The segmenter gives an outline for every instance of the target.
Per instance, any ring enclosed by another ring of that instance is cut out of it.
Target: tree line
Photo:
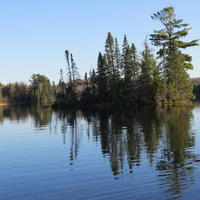
[[[193,86],[187,71],[193,69],[191,56],[182,52],[182,49],[198,45],[198,40],[194,40],[189,42],[185,42],[181,40],[183,37],[187,36],[190,29],[189,24],[184,23],[182,19],[177,19],[173,7],[168,7],[155,13],[151,16],[153,20],[159,21],[164,27],[160,30],[154,30],[154,33],[150,35],[151,44],[155,46],[157,50],[157,55],[156,59],[146,37],[144,44],[144,50],[139,54],[133,42],[130,45],[125,34],[121,50],[120,50],[117,38],[115,37],[109,32],[105,43],[105,52],[103,53],[99,52],[97,63],[97,70],[93,69],[89,74],[85,73],[85,79],[83,83],[83,89],[82,93],[76,91],[76,87],[80,84],[78,73],[72,54],[70,55],[71,59],[69,59],[69,52],[65,51],[68,69],[68,84],[63,83],[63,78],[62,77],[59,85],[62,89],[62,98],[60,98],[60,102],[66,105],[70,105],[77,102],[81,102],[89,104],[95,104],[109,102],[124,102],[148,104],[175,103],[186,103],[195,98],[193,94]]]
[[[49,80],[46,76],[38,74],[33,74],[30,80],[29,79],[30,84],[29,85],[23,82],[19,82],[11,83],[4,85],[0,83],[0,103],[30,103],[28,102],[35,103],[46,102],[50,103],[53,102],[55,95],[53,84],[51,84]]]
[[[81,80],[73,55],[67,49],[65,52],[67,67],[67,82],[63,80],[66,79],[62,69],[60,72],[60,82],[56,85],[53,81],[52,85],[46,76],[34,73],[30,80],[30,85],[23,83],[14,83],[4,86],[0,85],[0,101],[9,102],[19,102],[23,101],[40,102],[47,101],[51,103],[55,101],[54,105],[63,106],[70,106],[79,104],[84,105],[103,104],[107,103],[114,104],[128,103],[135,104],[147,104],[182,103],[186,103],[195,98],[193,94],[193,86],[187,71],[193,69],[191,62],[193,58],[189,55],[184,53],[182,49],[198,45],[198,40],[193,40],[189,42],[182,41],[183,37],[187,36],[190,29],[189,24],[184,23],[182,19],[177,19],[173,7],[168,7],[155,13],[151,16],[153,20],[159,21],[163,27],[161,30],[154,30],[153,34],[150,34],[149,40],[157,51],[155,56],[146,36],[143,46],[145,47],[141,53],[139,53],[134,43],[129,43],[126,35],[124,35],[122,47],[120,50],[117,37],[116,39],[109,31],[106,39],[104,52],[99,52],[97,62],[97,68],[92,70],[88,73],[85,73],[84,80]]]

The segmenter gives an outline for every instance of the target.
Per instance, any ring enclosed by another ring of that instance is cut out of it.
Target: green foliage
[[[109,31],[106,41],[105,48],[105,59],[106,71],[108,79],[107,78],[108,82],[109,88],[108,88],[110,96],[109,98],[113,100],[117,100],[118,99],[118,95],[117,92],[119,83],[120,75],[119,68],[120,70],[120,52],[117,39],[116,37],[114,42],[114,40],[113,37]]]
[[[30,80],[31,96],[33,101],[38,103],[41,102],[52,102],[52,101],[54,94],[49,80],[46,76],[38,74],[33,74]]]
[[[0,101],[5,103],[24,102],[29,102],[30,100],[30,96],[29,87],[26,83],[20,82],[21,83],[16,82],[14,83],[9,83],[8,85],[2,86],[0,88]]]
[[[104,102],[108,99],[106,99],[108,95],[108,83],[107,70],[106,66],[105,55],[104,58],[100,52],[99,52],[97,64],[97,78],[98,94],[98,99],[101,101],[99,102]]]
[[[139,100],[143,102],[144,103],[149,103],[153,104],[157,102],[159,94],[160,82],[159,70],[158,69],[156,65],[156,61],[147,41],[147,37],[146,40],[144,43],[144,51],[142,52],[141,69],[141,74],[139,80],[140,85],[139,86]]]
[[[188,35],[188,31],[192,28],[188,28],[188,24],[183,23],[183,19],[176,19],[173,7],[168,7],[152,15],[152,19],[158,20],[163,24],[164,28],[158,31],[154,30],[154,34],[151,34],[151,40],[154,45],[160,47],[159,51],[157,52],[158,56],[161,60],[162,71],[163,83],[164,87],[163,88],[163,101],[188,101],[194,98],[192,91],[192,85],[189,79],[189,75],[187,73],[186,69],[194,69],[191,63],[192,57],[187,54],[183,54],[181,51],[182,48],[185,48],[198,45],[198,40],[195,40],[188,42],[181,41],[180,39]]]

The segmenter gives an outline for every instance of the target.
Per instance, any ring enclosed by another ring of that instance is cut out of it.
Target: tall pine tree
[[[190,29],[187,23],[183,23],[183,19],[176,19],[176,15],[175,15],[173,7],[167,7],[162,10],[157,12],[152,15],[152,19],[160,21],[163,24],[164,28],[160,30],[154,32],[154,34],[151,34],[151,40],[154,45],[160,47],[159,51],[157,53],[158,57],[162,59],[163,79],[163,91],[164,101],[175,101],[173,102],[180,101],[188,101],[194,98],[192,91],[193,87],[190,81],[189,76],[187,72],[188,69],[194,69],[191,63],[192,57],[187,54],[183,54],[181,51],[182,48],[186,49],[185,48],[198,45],[198,40],[194,40],[189,42],[183,42],[180,38],[187,36]]]
[[[105,58],[107,69],[107,73],[109,82],[110,96],[110,100],[117,100],[118,98],[117,90],[118,86],[119,78],[119,68],[118,70],[119,64],[120,54],[117,40],[114,41],[114,39],[110,32],[109,32],[106,40],[105,49]]]
[[[159,74],[156,65],[156,61],[147,41],[147,37],[144,43],[144,51],[142,52],[141,69],[140,81],[139,94],[139,100],[146,104],[156,104],[157,98],[156,100],[157,95],[159,80]]]
[[[98,93],[98,97],[100,101],[101,102],[103,102],[107,101],[108,89],[108,81],[106,65],[105,60],[105,56],[102,56],[101,52],[99,52],[97,63],[97,79]]]

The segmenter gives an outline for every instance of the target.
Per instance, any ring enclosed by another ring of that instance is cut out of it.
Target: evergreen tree
[[[65,54],[67,63],[67,71],[69,72],[67,72],[69,83],[72,87],[72,74],[71,67],[69,59],[69,51],[67,50],[65,50]]]
[[[107,69],[108,75],[110,80],[112,79],[112,75],[114,70],[113,71],[114,67],[114,41],[113,37],[109,31],[106,41],[105,46],[105,54]]]
[[[117,92],[119,76],[119,67],[120,51],[119,51],[117,39],[115,39],[115,43],[113,37],[109,31],[106,41],[105,48],[105,57],[107,69],[107,73],[109,82],[108,81],[110,91],[111,99],[113,100],[117,100],[118,98]]]
[[[123,82],[122,89],[123,93],[125,96],[124,98],[128,99],[132,98],[133,94],[133,78],[134,74],[133,70],[132,53],[131,49],[128,43],[128,41],[126,35],[124,35],[124,38],[122,48],[122,55],[121,64],[122,70]]]
[[[84,84],[85,88],[89,87],[88,76],[87,77],[87,73],[86,71],[84,78],[85,79]]]
[[[71,60],[71,69],[72,81],[73,91],[75,95],[75,90],[78,78],[79,80],[80,78],[80,74],[79,76],[78,68],[77,68],[72,54],[70,54]]]
[[[150,104],[151,103],[156,103],[157,99],[156,100],[159,84],[159,72],[157,68],[155,59],[147,41],[147,37],[144,43],[144,51],[142,52],[141,69],[140,81],[139,96],[140,100],[144,103]]]
[[[77,82],[80,78],[80,76],[74,60],[72,53],[70,54],[68,50],[66,50],[65,53],[66,58],[67,62],[67,69],[68,81],[66,91],[65,103],[69,104],[73,103],[76,99],[76,90]]]
[[[112,84],[113,92],[113,98],[114,100],[118,100],[120,97],[120,80],[121,76],[120,78],[121,61],[121,55],[119,47],[117,38],[115,38],[114,47],[114,63],[113,80],[113,86]]]
[[[98,93],[98,97],[100,101],[101,102],[105,102],[107,100],[108,90],[108,83],[107,70],[105,60],[105,56],[102,56],[101,52],[99,52],[97,63],[97,79]]]
[[[60,71],[60,78],[58,86],[58,89],[56,93],[57,93],[57,98],[58,96],[59,101],[64,103],[66,98],[66,83],[64,81],[63,72],[61,68]]]
[[[122,60],[123,62],[123,58],[126,53],[126,50],[129,45],[126,35],[124,35],[124,37],[122,47]]]
[[[114,46],[115,44],[114,53],[114,58],[115,72],[115,76],[119,79],[120,76],[120,72],[119,72],[121,65],[121,55],[119,47],[117,38],[115,38],[115,41]]]
[[[84,80],[83,88],[82,99],[83,102],[89,103],[91,92],[91,88],[89,87],[89,83],[87,73],[85,73]]]
[[[132,83],[133,71],[132,67],[131,54],[131,50],[129,46],[129,44],[126,48],[126,50],[124,56],[123,70],[124,76],[124,80],[126,91],[127,89],[130,93],[130,89],[132,88]]]
[[[94,70],[90,71],[90,82],[91,88],[93,95],[96,91],[96,84],[97,78],[95,70],[93,69]]]
[[[190,81],[189,76],[187,73],[187,69],[194,69],[191,63],[192,57],[187,54],[183,54],[180,49],[198,45],[198,40],[194,40],[189,42],[183,42],[180,38],[187,36],[189,31],[188,24],[184,23],[182,19],[176,19],[173,7],[168,7],[152,15],[152,19],[159,20],[164,26],[164,28],[158,31],[154,31],[154,34],[151,34],[151,40],[154,45],[160,47],[159,51],[157,53],[158,57],[162,59],[163,81],[163,86],[164,100],[167,99],[167,101],[187,101],[193,98],[192,89],[192,85]]]
[[[135,46],[134,43],[132,43],[131,48],[131,59],[132,63],[133,77],[134,82],[136,85],[139,75],[139,65],[137,55],[137,51]]]

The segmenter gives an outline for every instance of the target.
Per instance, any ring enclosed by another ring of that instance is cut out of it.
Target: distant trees
[[[0,86],[0,101],[3,102],[7,103],[20,102],[29,102],[30,100],[29,90],[29,86],[25,83],[21,82],[20,83],[16,82],[14,83],[9,83],[9,84],[4,86]]]
[[[32,101],[37,102],[52,102],[54,94],[53,89],[48,78],[46,76],[38,74],[33,74],[30,80],[30,89],[31,97]]]
[[[70,55],[70,59],[69,56],[69,51],[67,50],[66,49],[65,54],[67,62],[67,68],[68,82],[69,80],[68,85],[68,92],[72,92],[72,94],[70,94],[75,101],[75,90],[78,79],[80,79],[80,74],[79,76],[78,68],[76,66],[72,53]]]
[[[56,88],[56,97],[57,101],[61,103],[63,105],[73,105],[77,100],[78,98],[80,101],[80,95],[77,95],[77,93],[76,89],[78,85],[80,80],[80,76],[75,62],[72,53],[70,54],[68,50],[65,50],[65,56],[67,64],[67,81],[68,82],[64,81],[64,76],[62,68],[60,71],[60,80],[58,85]]]
[[[42,102],[51,104],[53,102],[55,95],[55,91],[56,87],[55,84],[51,85],[49,80],[46,76],[38,74],[33,74],[30,80],[30,85],[27,84],[23,82],[8,83],[10,84],[4,85],[0,84],[0,102],[7,103],[31,103],[29,102],[36,103],[42,103]]]

